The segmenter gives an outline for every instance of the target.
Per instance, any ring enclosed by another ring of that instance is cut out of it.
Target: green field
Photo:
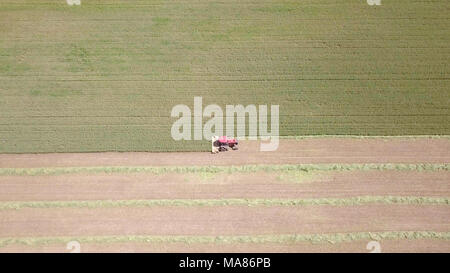
[[[170,116],[172,107],[179,104],[193,105],[193,96],[202,96],[204,105],[214,103],[223,106],[229,104],[280,104],[280,134],[284,136],[323,135],[450,135],[450,46],[449,0],[382,0],[382,6],[369,6],[365,0],[230,0],[224,1],[202,0],[82,0],[82,6],[68,6],[65,0],[1,0],[0,5],[0,153],[45,152],[206,150],[210,145],[205,141],[174,142],[169,131],[175,119]]]

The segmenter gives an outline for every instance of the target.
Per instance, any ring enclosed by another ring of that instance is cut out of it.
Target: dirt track
[[[9,168],[80,166],[143,166],[148,165],[157,166],[214,165],[270,164],[322,163],[441,163],[450,162],[450,141],[446,139],[429,139],[425,138],[413,139],[404,139],[398,138],[386,139],[372,138],[362,139],[340,138],[319,138],[315,139],[293,140],[281,139],[278,150],[271,152],[259,152],[259,141],[242,141],[240,145],[241,150],[213,155],[206,152],[196,153],[91,153],[69,154],[0,154],[0,167]]]
[[[182,206],[99,208],[34,208],[0,210],[0,238],[21,238],[143,235],[156,236],[221,236],[295,234],[319,234],[396,231],[423,231],[450,232],[450,211],[447,204],[433,205],[368,204],[364,205],[336,206],[326,205],[270,207],[260,206],[252,207],[240,206],[186,207]],[[450,197],[450,175],[448,171],[374,171],[345,171],[309,172],[299,177],[280,172],[230,173],[221,173],[211,177],[202,177],[196,174],[170,173],[158,175],[145,173],[131,174],[73,174],[44,176],[0,176],[0,202],[38,201],[119,200],[160,199],[292,198],[342,198],[366,196]],[[0,155],[0,167],[21,168],[67,166],[107,166],[128,165],[132,166],[183,165],[314,163],[450,163],[450,141],[445,139],[388,140],[376,139],[309,139],[300,141],[290,140],[282,141],[279,151],[271,153],[257,153],[257,143],[250,143],[239,151],[213,155],[206,153],[186,153],[164,154],[136,153],[16,155]],[[266,251],[295,252],[369,252],[366,248],[367,240],[333,244],[325,242],[313,244],[307,242],[293,243],[235,243],[231,244],[181,243],[87,243],[82,245],[82,252],[158,252],[165,251],[262,252]],[[422,239],[402,240],[385,240],[381,242],[383,252],[449,252],[450,246],[447,240],[437,239]],[[29,246],[14,244],[0,247],[0,252],[20,251],[67,252],[65,244],[55,243],[48,245],[33,245]]]

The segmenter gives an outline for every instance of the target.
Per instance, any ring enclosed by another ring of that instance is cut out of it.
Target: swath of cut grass
[[[0,202],[0,210],[6,210],[30,208],[105,208],[128,207],[150,207],[173,206],[189,207],[220,206],[311,206],[318,205],[341,206],[351,206],[368,204],[411,205],[450,205],[450,198],[446,197],[424,197],[382,196],[359,196],[361,197],[339,198],[324,198],[302,199],[208,199],[166,199],[144,200],[105,200],[83,201],[22,201]]]
[[[4,247],[10,245],[20,245],[35,246],[57,244],[64,244],[71,241],[77,241],[82,244],[92,243],[97,244],[128,243],[175,243],[198,244],[202,243],[219,244],[244,243],[253,243],[260,244],[269,243],[290,244],[302,242],[309,242],[314,244],[325,243],[335,244],[347,242],[373,240],[414,240],[427,239],[450,240],[450,232],[420,231],[390,231],[386,232],[364,232],[342,233],[310,234],[292,234],[270,235],[227,236],[163,236],[141,235],[94,236],[72,237],[37,237],[15,238],[0,238],[0,247]]]
[[[370,135],[303,135],[299,135],[297,136],[281,136],[278,138],[283,139],[292,139],[297,140],[321,138],[338,138],[361,139],[387,139],[385,140],[394,139],[406,139],[410,140],[419,139],[450,139],[450,135],[399,135],[391,136],[385,135],[387,136],[378,135],[380,136]]]
[[[164,167],[142,166],[122,166],[108,167],[104,166],[96,167],[60,167],[38,168],[0,168],[0,176],[25,176],[46,175],[83,174],[91,174],[150,173],[155,174],[178,173],[215,174],[213,173],[252,173],[261,171],[264,172],[284,172],[301,171],[305,172],[312,171],[370,171],[374,170],[385,171],[389,170],[408,171],[446,171],[450,170],[450,163],[434,164],[436,163],[404,164],[391,163],[385,164],[372,163],[370,164],[302,164],[280,165],[254,165],[232,166],[186,166]]]

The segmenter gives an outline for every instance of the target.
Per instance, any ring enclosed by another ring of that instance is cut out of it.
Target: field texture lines
[[[283,1],[273,0],[193,1],[91,0],[83,2],[81,6],[70,6],[64,0],[0,1],[0,153],[131,151],[205,151],[210,148],[205,141],[174,141],[171,137],[171,126],[177,120],[169,115],[176,104],[185,104],[192,108],[194,96],[202,96],[204,105],[217,104],[224,109],[226,104],[280,105],[280,132],[281,136],[354,135],[374,136],[395,135],[450,135],[449,89],[450,23],[448,19],[449,2],[445,0],[426,1],[410,0],[385,1],[380,7],[369,6],[366,1],[331,0]]]
[[[185,251],[202,252],[262,252],[266,251],[297,252],[309,251],[318,252],[367,252],[366,245],[369,241],[379,241],[384,252],[449,252],[450,229],[449,212],[450,199],[449,182],[449,163],[445,161],[440,163],[429,160],[435,155],[446,157],[447,153],[438,148],[448,142],[442,139],[398,140],[390,139],[384,144],[393,149],[377,150],[380,155],[402,153],[404,142],[420,149],[409,149],[408,153],[419,156],[420,163],[313,163],[281,164],[283,160],[262,158],[264,164],[238,165],[159,166],[139,165],[135,162],[146,162],[146,154],[87,154],[85,158],[90,164],[86,167],[72,167],[69,163],[82,162],[79,154],[39,155],[41,167],[34,167],[35,155],[16,155],[4,165],[16,167],[0,168],[0,217],[3,227],[0,231],[0,252],[65,252],[67,243],[74,241],[80,243],[83,252],[181,252]],[[361,152],[373,146],[372,140],[345,139],[361,147]],[[289,144],[299,146],[320,140],[299,139]],[[121,163],[116,166],[94,166],[102,160]],[[232,159],[249,155],[240,151],[226,155]],[[420,153],[423,142],[432,149]],[[190,153],[191,158],[202,157],[203,153]],[[61,167],[51,167],[53,162],[59,162]],[[319,141],[336,141],[328,139]]]

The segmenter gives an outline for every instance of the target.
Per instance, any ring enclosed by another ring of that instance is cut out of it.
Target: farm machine
[[[217,136],[213,136],[212,139],[212,150],[211,150],[214,155],[216,153],[228,151],[229,149],[234,150],[238,150],[238,143],[237,139],[224,136],[219,137]]]

